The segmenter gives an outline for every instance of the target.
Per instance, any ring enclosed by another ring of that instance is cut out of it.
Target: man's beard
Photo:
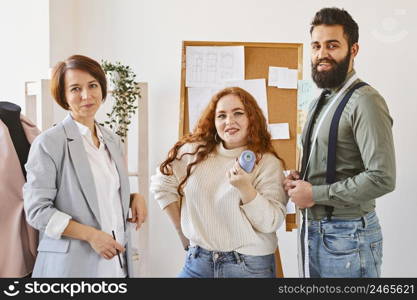
[[[315,64],[313,62],[311,63],[312,71],[312,76],[313,80],[319,88],[323,89],[327,88],[328,89],[335,88],[341,85],[345,81],[348,71],[351,54],[349,50],[348,53],[342,61],[338,62],[332,59],[325,58],[320,60]],[[329,71],[318,71],[317,69],[318,65],[323,62],[331,63],[332,67]]]

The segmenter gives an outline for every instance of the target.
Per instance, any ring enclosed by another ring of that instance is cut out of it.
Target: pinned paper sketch
[[[218,92],[223,87],[197,87],[195,88],[188,88],[188,99],[189,121],[189,128],[191,132],[197,123],[200,116],[210,101],[214,94]]]
[[[312,80],[298,80],[297,101],[297,143],[300,148],[302,144],[301,137],[303,128],[307,120],[307,116],[309,108],[313,100],[316,99],[320,91],[316,86]]]
[[[297,102],[297,109],[303,111],[307,112],[309,108],[309,106],[312,100],[316,97],[317,91],[318,90],[312,80],[300,80],[298,81]]]
[[[186,46],[186,87],[215,87],[227,80],[244,80],[244,46],[219,46],[215,47],[201,46]]]
[[[288,139],[290,138],[289,131],[289,124],[287,123],[276,123],[272,124],[269,124],[269,129],[273,140],[282,139]]]
[[[282,67],[269,67],[268,84],[268,86],[275,86],[279,88],[286,89],[297,89],[298,70],[296,69],[290,69]]]
[[[242,88],[248,92],[254,97],[262,111],[268,123],[268,105],[267,98],[266,83],[265,79],[252,79],[250,80],[228,81],[225,83],[225,87],[229,87],[233,86]]]

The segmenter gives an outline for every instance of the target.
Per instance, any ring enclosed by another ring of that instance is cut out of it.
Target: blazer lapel
[[[82,192],[87,201],[92,212],[100,225],[101,223],[95,184],[90,166],[85,149],[83,143],[81,135],[78,130],[77,126],[69,114],[66,119],[62,122],[67,136],[67,141],[68,147],[72,162],[80,184]]]
[[[105,130],[102,130],[103,139],[107,148],[110,153],[111,157],[114,161],[119,174],[122,206],[124,218],[125,223],[128,215],[130,200],[130,196],[129,183],[124,158],[122,155],[121,149],[119,149],[118,141],[115,140],[112,135],[108,134]]]

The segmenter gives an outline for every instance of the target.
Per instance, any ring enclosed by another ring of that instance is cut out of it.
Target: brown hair
[[[240,98],[243,105],[249,121],[247,144],[247,149],[253,151],[257,157],[258,163],[264,153],[271,153],[281,160],[275,151],[272,145],[270,132],[269,134],[266,120],[261,110],[253,96],[242,88],[236,87],[229,87],[220,91],[213,96],[210,102],[200,117],[193,132],[182,137],[170,150],[167,158],[160,166],[161,173],[165,175],[173,175],[171,163],[175,160],[180,160],[186,155],[196,155],[196,159],[191,163],[187,165],[187,170],[186,177],[180,183],[177,190],[181,198],[183,197],[183,188],[192,172],[192,168],[199,163],[206,159],[209,155],[221,141],[219,138],[216,138],[217,132],[215,126],[215,111],[219,100],[223,97],[229,95],[234,95]],[[178,157],[178,152],[184,144],[197,142],[198,145],[193,153],[185,153]]]
[[[92,76],[99,82],[101,89],[103,99],[103,102],[107,95],[107,83],[105,74],[102,68],[98,62],[88,57],[81,55],[73,55],[68,58],[64,61],[58,62],[54,67],[52,71],[51,88],[51,94],[54,99],[60,106],[66,110],[68,110],[69,106],[66,100],[65,93],[65,75],[67,70],[75,69],[84,71],[88,73]]]
[[[343,27],[344,33],[347,39],[349,48],[351,48],[353,44],[357,43],[359,38],[359,30],[358,25],[347,11],[343,9],[333,7],[331,8],[323,8],[316,13],[311,23],[310,34],[311,34],[316,26],[323,25],[331,26],[332,25],[340,25]]]

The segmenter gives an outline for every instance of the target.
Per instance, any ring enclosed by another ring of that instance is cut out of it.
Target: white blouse
[[[121,199],[120,190],[120,181],[115,163],[106,147],[99,127],[95,124],[100,146],[97,148],[94,144],[91,132],[89,128],[77,122],[76,123],[79,129],[90,166],[95,184],[101,223],[101,230],[111,235],[114,230],[117,242],[124,246],[125,245],[124,236],[124,226]],[[124,260],[124,255],[120,254],[123,265],[123,270],[121,267],[117,255],[108,260],[100,256],[98,268],[98,277],[126,277],[126,264]],[[51,218],[46,227],[45,234],[52,238],[59,239],[72,217],[58,210]]]

